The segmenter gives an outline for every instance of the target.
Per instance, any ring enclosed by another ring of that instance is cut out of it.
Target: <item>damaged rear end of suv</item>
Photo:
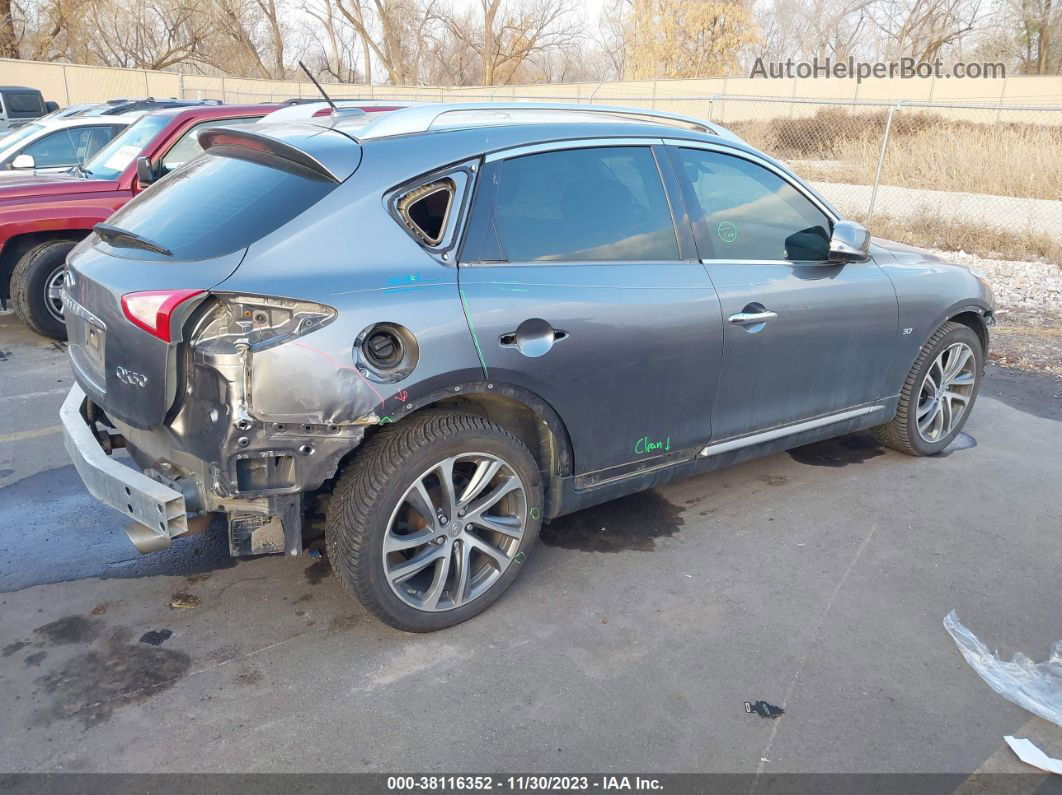
[[[314,376],[295,367],[286,371],[285,347],[310,341],[337,318],[334,307],[304,299],[224,289],[225,282],[243,265],[251,245],[264,241],[294,218],[324,201],[357,167],[361,154],[357,142],[341,133],[316,129],[314,134],[279,127],[268,135],[210,129],[201,137],[209,152],[140,196],[103,224],[70,256],[64,289],[71,360],[78,386],[63,406],[68,447],[90,491],[129,517],[128,534],[141,553],[167,548],[173,537],[189,532],[212,513],[226,516],[232,555],[301,551],[300,493],[317,487],[334,472],[338,459],[361,439],[364,420],[338,408],[331,412],[284,403],[292,384]],[[105,454],[124,446],[144,474],[107,460],[100,470],[99,453]],[[360,404],[356,388],[347,392],[348,409]]]
[[[127,535],[142,554],[164,549],[177,537],[226,526],[231,556],[303,553],[305,517],[327,508],[331,525],[351,527],[348,502],[331,493],[347,468],[371,478],[384,468],[385,453],[361,450],[368,434],[381,434],[426,405],[428,421],[452,416],[435,406],[484,376],[461,305],[450,253],[426,250],[396,205],[411,189],[395,178],[438,163],[427,150],[396,161],[383,142],[381,155],[366,167],[357,137],[321,122],[210,129],[199,136],[206,152],[143,193],[95,229],[69,256],[63,294],[75,385],[61,409],[66,447],[90,493],[127,517]],[[477,614],[505,588],[476,604],[474,598],[515,577],[508,565],[533,538],[493,523],[485,505],[464,524],[446,501],[446,511],[402,506],[386,532],[403,536],[383,553],[386,582],[372,571],[376,599],[366,597],[349,558],[361,532],[326,533],[330,557],[351,573],[342,584],[386,621],[409,630],[433,630]],[[467,505],[491,491],[490,509],[521,523],[541,518],[541,494],[533,458],[500,465],[487,439],[484,453],[450,466],[451,480],[431,479],[432,502],[460,487]],[[445,596],[437,575],[418,563],[425,548],[432,562],[464,542],[462,595]],[[471,173],[460,164],[446,178],[444,217],[434,218],[438,229],[452,234],[461,219]],[[473,523],[492,538],[456,538],[448,530]],[[420,187],[414,198],[428,197],[414,212],[438,213],[438,197]],[[137,469],[111,458],[114,448],[125,448]],[[515,466],[528,493],[505,485]],[[405,576],[398,569],[412,559],[416,570]],[[365,496],[365,505],[386,504]]]

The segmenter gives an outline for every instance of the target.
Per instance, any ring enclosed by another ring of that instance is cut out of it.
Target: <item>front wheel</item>
[[[949,321],[943,324],[924,345],[915,361],[902,389],[896,415],[890,422],[873,430],[881,444],[910,455],[927,456],[941,452],[953,441],[967,421],[980,387],[984,354],[980,339],[968,326]]]
[[[331,562],[341,584],[377,617],[396,628],[417,632],[432,631],[457,624],[482,612],[510,586],[537,539],[542,513],[542,489],[536,461],[523,443],[509,431],[481,417],[448,411],[430,411],[380,431],[365,443],[337,481],[327,512],[326,537]]]
[[[53,240],[41,244],[29,250],[17,263],[12,274],[10,289],[13,307],[16,313],[31,329],[39,334],[63,341],[67,338],[61,294],[65,273],[65,259],[76,243],[68,240]]]

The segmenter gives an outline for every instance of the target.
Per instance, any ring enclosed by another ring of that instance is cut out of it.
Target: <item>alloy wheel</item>
[[[527,523],[527,490],[513,467],[497,456],[485,453],[465,453],[443,459],[424,472],[409,487],[391,515],[383,542],[382,559],[385,577],[393,592],[406,604],[419,610],[434,612],[456,609],[484,595],[505,573],[516,557]]]
[[[49,314],[60,323],[64,322],[62,292],[65,276],[65,266],[60,266],[48,276],[44,286],[44,304]]]
[[[966,343],[958,342],[949,346],[938,355],[924,377],[921,387],[916,417],[918,433],[925,442],[936,443],[950,434],[958,425],[971,401],[976,383],[975,369],[977,360],[972,350]]]

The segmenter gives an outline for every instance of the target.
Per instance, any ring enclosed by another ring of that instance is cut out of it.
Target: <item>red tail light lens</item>
[[[171,317],[179,305],[206,292],[198,289],[180,289],[178,290],[156,290],[131,293],[122,296],[121,305],[126,318],[133,324],[162,341],[169,343],[173,341],[171,330]]]
[[[360,106],[359,109],[365,113],[386,112],[402,109],[404,106]],[[312,114],[313,118],[330,116],[333,112],[331,108],[325,108],[317,111]],[[351,106],[339,106],[339,110]]]

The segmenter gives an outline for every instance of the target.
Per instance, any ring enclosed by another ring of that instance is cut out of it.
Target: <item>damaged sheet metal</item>
[[[944,626],[956,643],[967,662],[989,686],[999,694],[1021,707],[1062,727],[1062,640],[1055,643],[1047,660],[1041,663],[1035,663],[1019,651],[1009,662],[1004,662],[959,621],[955,611],[951,611],[944,619]]]
[[[378,386],[371,383],[354,365],[349,349],[342,353],[329,352],[307,343],[297,341],[290,344],[255,353],[250,368],[250,383],[255,415],[266,421],[285,423],[308,422],[323,425],[354,422],[374,413],[380,414],[384,399]],[[307,389],[306,384],[322,384],[321,389]]]

